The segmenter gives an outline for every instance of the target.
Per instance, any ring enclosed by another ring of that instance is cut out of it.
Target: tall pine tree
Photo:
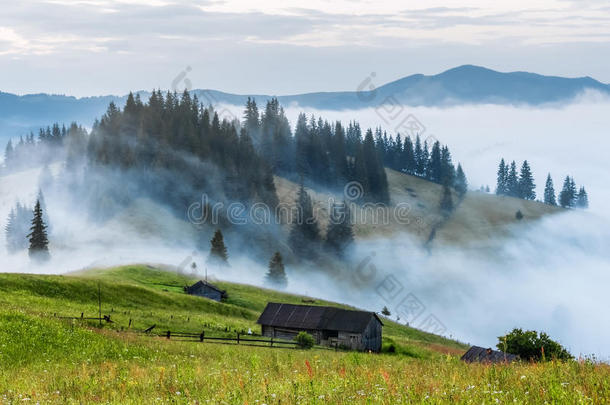
[[[507,195],[514,197],[519,197],[520,193],[519,186],[519,179],[518,175],[515,161],[512,161],[508,173],[506,180],[506,187]]]
[[[50,258],[48,247],[48,243],[49,243],[45,224],[43,216],[43,212],[39,201],[37,201],[34,210],[34,216],[32,220],[32,225],[30,229],[30,232],[27,236],[29,239],[30,244],[29,249],[29,254],[30,258],[40,261],[44,261]]]
[[[526,159],[522,165],[519,180],[519,197],[528,200],[535,200],[536,198],[535,186],[531,169]]]
[[[507,184],[506,185],[508,174],[508,169],[503,158],[502,157],[498,170],[497,174],[497,178],[496,195],[507,195],[508,191]]]
[[[220,229],[217,229],[213,237],[210,242],[211,243],[211,247],[207,262],[209,264],[223,267],[224,266],[229,266],[228,259],[228,254],[227,249],[224,243],[224,238],[222,233]]]
[[[286,288],[287,284],[287,278],[285,272],[285,268],[283,263],[283,259],[280,253],[276,252],[271,259],[269,263],[268,270],[265,279],[266,284],[274,288],[282,289]]]
[[[455,179],[454,187],[460,198],[464,198],[462,197],[466,194],[468,187],[468,183],[464,172],[462,168],[461,164],[458,163]]]
[[[576,187],[573,179],[568,176],[567,175],[564,181],[562,190],[559,195],[559,203],[561,207],[566,208],[570,208],[574,207],[577,195],[576,194]]]
[[[545,186],[544,195],[544,203],[550,205],[555,206],[557,205],[555,189],[554,188],[553,181],[551,177],[550,172],[547,177]]]

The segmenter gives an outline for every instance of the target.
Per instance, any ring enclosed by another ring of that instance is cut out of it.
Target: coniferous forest
[[[70,187],[82,192],[95,220],[103,221],[137,198],[146,197],[167,205],[178,215],[184,215],[190,205],[205,195],[208,203],[238,201],[247,205],[264,202],[272,211],[279,203],[273,176],[278,175],[301,183],[296,202],[303,220],[293,225],[286,239],[297,257],[315,258],[320,250],[341,256],[353,241],[353,233],[348,206],[336,205],[348,214],[339,221],[333,221],[325,237],[313,217],[311,199],[302,184],[341,191],[347,182],[359,182],[363,192],[359,202],[390,203],[386,167],[443,185],[442,210],[448,215],[453,207],[450,188],[462,199],[468,188],[468,182],[461,164],[455,165],[449,148],[437,141],[430,145],[418,136],[389,135],[380,128],[362,130],[357,120],[345,125],[300,113],[293,129],[277,99],[270,99],[260,111],[255,99],[248,99],[241,119],[221,119],[212,106],[206,106],[188,92],[177,93],[154,91],[145,102],[137,95],[130,94],[123,109],[111,103],[89,133],[74,122],[67,128],[58,124],[40,130],[37,140],[31,133],[14,144],[10,141],[5,148],[5,170],[17,170],[29,164],[44,164],[42,184],[52,181],[46,165],[58,160],[65,160],[64,174]],[[532,200],[536,199],[532,170],[526,160],[518,171],[515,161],[508,165],[502,160],[498,172],[497,194]],[[564,207],[588,207],[588,196],[583,186],[578,191],[572,178],[567,176],[562,190],[557,197],[549,174],[543,202]],[[33,210],[17,203],[10,215],[6,229],[9,250],[13,251],[27,247],[26,237]],[[220,215],[218,227],[229,228],[230,223]],[[202,237],[199,246],[205,250],[210,239]],[[258,239],[274,238],[264,233],[257,230]],[[202,215],[210,207],[201,206]]]

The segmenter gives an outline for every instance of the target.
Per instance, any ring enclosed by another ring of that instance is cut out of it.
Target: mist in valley
[[[462,163],[473,193],[482,185],[489,185],[493,192],[499,158],[530,162],[535,176],[538,198],[542,196],[546,173],[551,173],[558,193],[566,175],[573,176],[578,184],[587,187],[591,203],[589,211],[573,210],[510,228],[510,236],[494,241],[497,250],[485,253],[451,245],[436,244],[429,252],[410,234],[371,237],[357,240],[343,269],[329,274],[292,264],[287,266],[288,291],[341,302],[378,312],[385,306],[404,323],[480,346],[494,346],[498,337],[514,327],[546,331],[578,356],[594,354],[604,360],[610,359],[610,317],[606,310],[610,304],[606,288],[610,283],[610,253],[607,248],[610,237],[610,215],[604,210],[610,199],[606,184],[610,171],[606,155],[610,101],[589,94],[573,104],[540,108],[503,106],[461,106],[449,108],[405,108],[404,114],[412,114],[426,128],[421,138],[433,137],[451,148],[454,161]],[[10,255],[6,252],[4,232],[0,237],[2,260],[1,271],[58,274],[88,268],[133,263],[150,263],[189,273],[191,262],[197,263],[199,275],[203,274],[207,253],[200,248],[194,227],[169,207],[142,198],[104,222],[93,221],[81,195],[74,195],[63,182],[63,162],[57,162],[50,167],[55,185],[40,184],[41,167],[7,174],[0,178],[0,224],[4,222],[16,200],[33,207],[39,188],[43,189],[52,231],[50,235],[51,261],[41,265],[30,262],[26,250]],[[208,269],[211,278],[262,285],[268,264],[250,252],[248,242],[233,235],[227,239],[230,269]],[[330,120],[358,120],[363,128],[380,126],[392,134],[399,123],[375,109],[340,111],[303,110],[297,106],[287,106],[286,113],[293,128],[300,111]],[[236,116],[242,116],[243,106],[220,106]],[[204,231],[212,238],[213,225]]]

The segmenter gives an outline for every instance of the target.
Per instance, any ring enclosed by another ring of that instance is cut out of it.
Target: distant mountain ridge
[[[548,76],[525,72],[504,73],[473,65],[463,65],[436,75],[414,74],[375,88],[372,81],[364,80],[356,91],[310,93],[293,95],[276,96],[283,106],[295,105],[319,109],[332,110],[358,109],[375,106],[385,103],[398,103],[411,106],[446,106],[462,104],[539,105],[568,102],[587,90],[591,90],[610,95],[610,86],[589,77],[571,78]],[[104,113],[109,103],[113,101],[122,107],[127,96],[102,96],[78,98],[60,95],[36,94],[21,96],[0,92],[0,138],[14,137],[54,122],[68,123],[75,121],[88,127]],[[237,105],[244,105],[248,97],[254,97],[261,105],[273,95],[239,95],[213,90],[196,89],[192,91],[203,103],[223,103]],[[141,97],[146,97],[151,93],[140,90]]]

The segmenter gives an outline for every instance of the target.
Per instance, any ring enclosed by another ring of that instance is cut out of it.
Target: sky
[[[379,84],[417,73],[434,74],[462,64],[476,64],[502,71],[524,70],[538,73],[573,77],[590,76],[606,83],[610,83],[610,58],[599,57],[610,53],[610,4],[601,0],[484,1],[480,0],[441,1],[388,1],[352,0],[299,2],[290,0],[280,2],[228,0],[187,1],[183,0],[0,0],[0,91],[22,94],[42,92],[80,96],[126,93],[131,90],[168,89],[179,74],[185,70],[194,88],[210,88],[241,94],[263,93],[279,95],[318,91],[353,90],[373,71]]]

